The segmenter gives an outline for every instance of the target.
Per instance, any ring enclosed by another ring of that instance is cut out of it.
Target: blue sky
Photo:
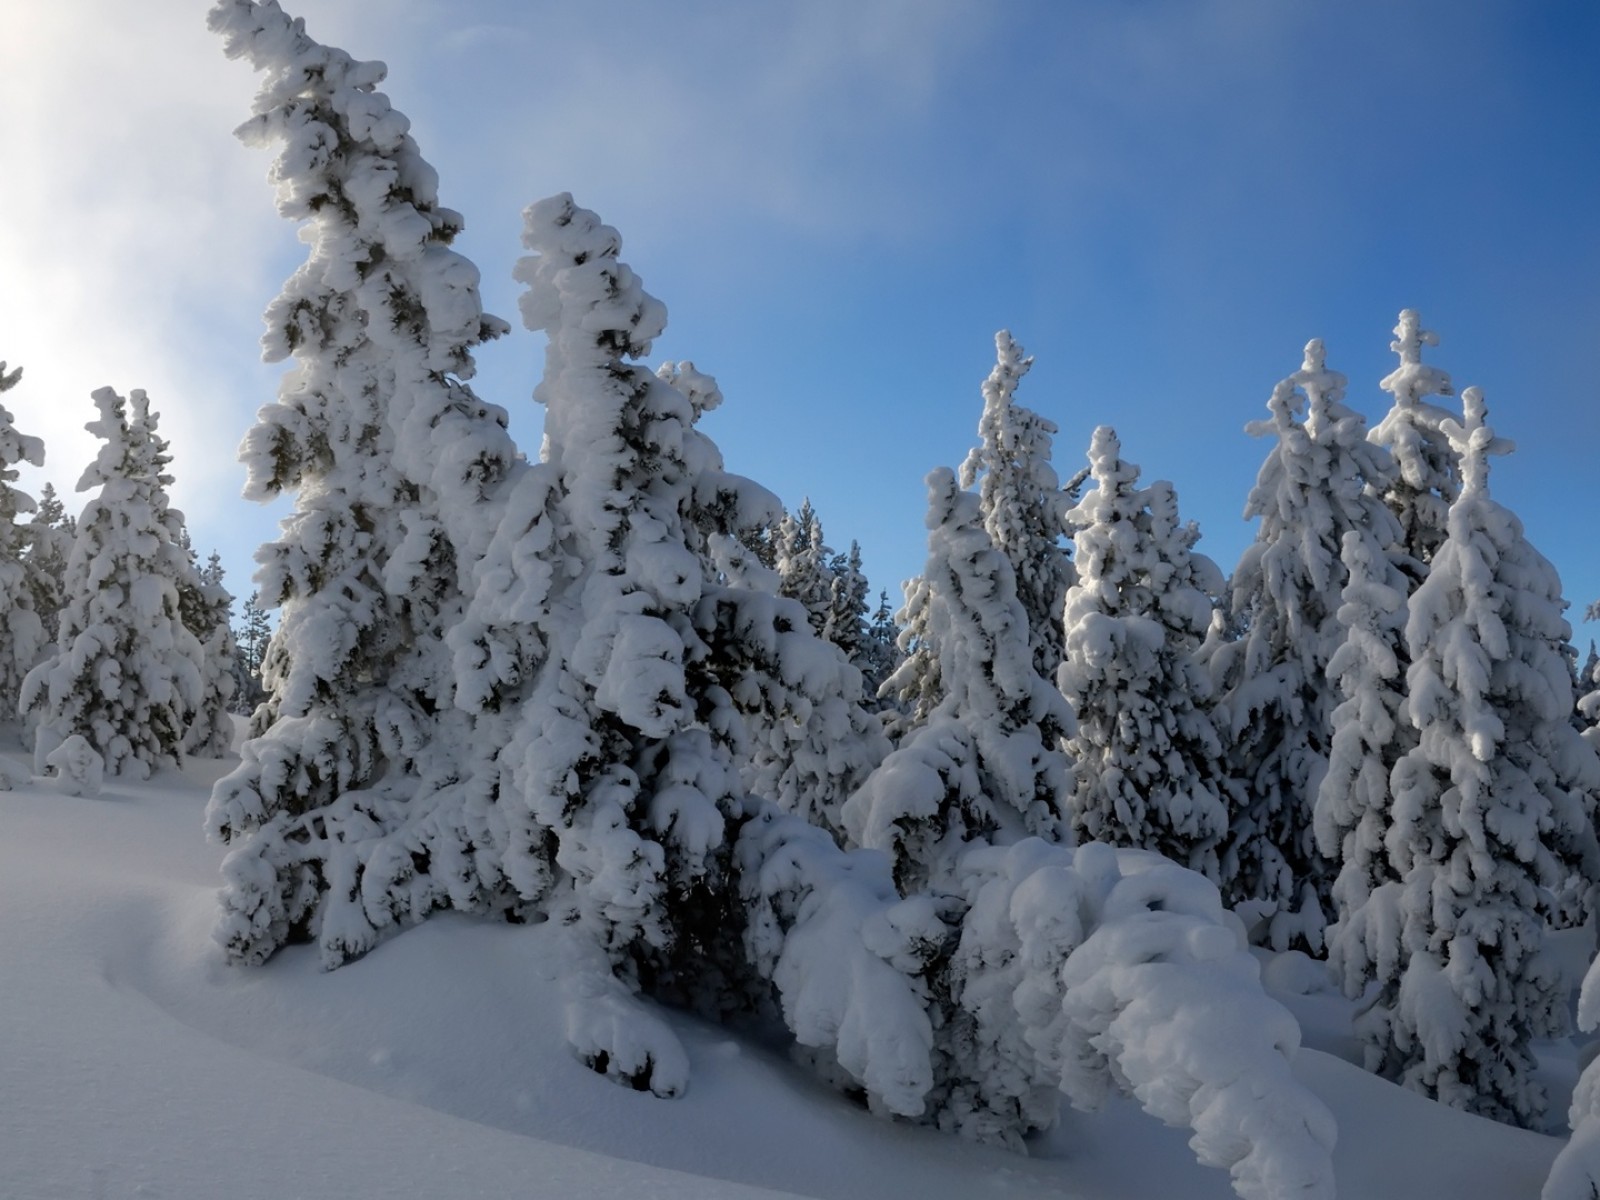
[[[1267,446],[1243,433],[1310,337],[1322,337],[1357,409],[1381,417],[1396,312],[1414,306],[1443,340],[1430,359],[1486,392],[1493,424],[1519,451],[1494,465],[1493,488],[1561,571],[1576,618],[1600,589],[1584,487],[1600,431],[1592,353],[1600,336],[1600,7],[1591,3],[1007,2],[577,3],[299,0],[313,36],[390,65],[389,92],[469,225],[458,246],[482,268],[487,306],[515,321],[521,206],[564,189],[623,231],[626,257],[671,314],[652,359],[689,358],[719,378],[728,401],[706,421],[730,464],[796,505],[810,495],[835,546],[859,538],[874,585],[890,589],[921,568],[925,472],[960,460],[973,440],[996,329],[1009,328],[1037,360],[1018,397],[1058,422],[1057,469],[1076,470],[1095,424],[1112,423],[1147,478],[1169,478],[1225,571],[1254,534],[1239,514]],[[0,46],[0,149],[7,219],[0,226],[0,355],[28,372],[6,399],[21,429],[47,438],[47,476],[68,493],[91,453],[89,389],[147,387],[175,450],[176,496],[202,549],[221,548],[235,592],[247,593],[251,554],[281,513],[242,502],[234,447],[280,373],[257,362],[260,313],[304,251],[272,209],[266,155],[233,141],[256,82],[204,29],[204,3],[19,0]],[[542,338],[520,330],[481,352],[478,391],[512,410],[519,442],[536,449]]]

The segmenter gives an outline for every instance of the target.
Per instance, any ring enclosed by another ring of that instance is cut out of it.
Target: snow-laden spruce
[[[184,753],[207,758],[221,757],[231,749],[233,738],[231,711],[236,682],[237,649],[231,625],[232,596],[223,584],[224,574],[219,554],[213,551],[204,567],[198,566],[191,551],[185,559],[186,572],[178,581],[179,612],[185,626],[194,636],[202,648],[202,676],[201,699],[184,741]],[[182,514],[172,509],[168,520],[182,532]],[[187,544],[186,532],[179,542]]]
[[[16,464],[23,462],[42,467],[44,456],[43,440],[17,432],[10,412],[0,404],[0,720],[9,720],[17,715],[16,699],[26,673],[34,666],[44,646],[44,627],[36,605],[36,587],[31,584],[32,569],[25,558],[29,540],[27,527],[18,525],[17,517],[35,511],[33,498],[13,486],[18,476]],[[21,367],[7,373],[5,363],[0,360],[0,394],[14,388],[22,375]]]
[[[1065,745],[1077,773],[1070,812],[1081,838],[1156,851],[1220,883],[1217,847],[1227,833],[1229,795],[1220,742],[1213,720],[1211,682],[1195,656],[1214,614],[1211,596],[1221,593],[1224,580],[1213,562],[1191,550],[1199,531],[1178,521],[1176,494],[1164,480],[1140,489],[1138,467],[1123,460],[1115,430],[1103,425],[1095,429],[1089,454],[1093,488],[1067,517],[1075,529],[1077,580],[1066,594],[1064,616],[1066,658],[1056,677],[1077,718],[1077,731]]]
[[[1245,517],[1262,519],[1256,539],[1243,555],[1232,578],[1231,618],[1243,630],[1238,639],[1207,647],[1213,676],[1223,691],[1218,716],[1225,717],[1230,769],[1245,791],[1242,805],[1234,814],[1223,863],[1224,893],[1233,904],[1247,904],[1260,923],[1253,934],[1280,950],[1292,944],[1320,950],[1335,869],[1314,844],[1312,806],[1326,769],[1331,735],[1330,718],[1337,699],[1327,666],[1344,637],[1337,616],[1346,575],[1340,557],[1344,533],[1361,529],[1381,547],[1396,543],[1400,535],[1397,521],[1378,496],[1393,472],[1388,453],[1367,439],[1363,418],[1344,403],[1345,376],[1326,368],[1323,343],[1315,339],[1306,345],[1302,368],[1276,385],[1268,403],[1271,419],[1249,423],[1247,433],[1276,438],[1247,501]]]
[[[772,532],[771,545],[781,594],[803,604],[814,631],[839,647],[867,681],[869,672],[879,667],[876,649],[870,645],[867,598],[870,586],[863,571],[859,544],[853,541],[848,552],[834,553],[826,544],[820,519],[807,497],[798,513],[785,514]],[[884,675],[864,684],[863,700],[874,695]]]
[[[412,915],[414,899],[386,886],[361,904],[364,864],[374,839],[403,820],[414,793],[459,777],[471,730],[453,707],[454,678],[442,635],[463,604],[462,574],[488,534],[481,506],[515,456],[502,412],[479,401],[464,382],[473,372],[472,348],[508,327],[482,311],[476,267],[449,248],[462,218],[438,203],[436,176],[407,132],[409,123],[376,88],[386,69],[317,43],[271,1],[223,0],[210,11],[209,26],[266,76],[240,138],[253,145],[281,147],[271,173],[281,215],[300,222],[311,253],[266,312],[265,358],[295,364],[242,443],[249,498],[265,501],[292,492],[295,504],[279,538],[258,551],[261,602],[282,612],[262,668],[268,696],[258,711],[238,769],[217,784],[206,819],[211,834],[231,844],[218,937],[235,960],[259,962],[290,937],[315,937],[332,963],[373,944],[376,929]],[[456,869],[417,856],[418,892],[431,896],[431,872]],[[338,921],[326,922],[323,901],[331,893],[347,906]]]
[[[165,487],[173,481],[163,470],[170,460],[144,391],[135,389],[126,400],[109,387],[92,393],[100,416],[85,427],[104,441],[96,458],[84,471],[77,489],[101,488],[80,516],[65,579],[66,602],[54,651],[26,676],[18,703],[25,710],[36,710],[35,769],[42,773],[45,759],[65,740],[79,734],[103,759],[106,773],[143,779],[154,769],[182,763],[186,739],[203,695],[204,650],[180,619],[178,583],[188,569],[187,553],[173,536]]]
[[[1380,547],[1366,530],[1345,532],[1341,559],[1347,575],[1337,616],[1346,637],[1328,663],[1328,676],[1336,682],[1342,699],[1331,715],[1329,765],[1314,802],[1314,831],[1324,856],[1339,865],[1332,893],[1338,927],[1329,944],[1329,963],[1350,998],[1360,997],[1371,981],[1373,959],[1363,943],[1369,928],[1361,911],[1376,888],[1398,879],[1387,845],[1395,814],[1390,782],[1395,765],[1418,743],[1415,731],[1405,712],[1408,656],[1404,636],[1410,580],[1400,567],[1401,551]]]
[[[1590,799],[1600,785],[1600,759],[1572,725],[1573,685],[1566,655],[1570,634],[1556,570],[1525,540],[1521,522],[1488,494],[1488,457],[1512,449],[1487,426],[1483,395],[1473,387],[1463,392],[1464,421],[1440,424],[1462,462],[1462,491],[1448,512],[1447,534],[1410,606],[1405,635],[1409,654],[1407,713],[1419,740],[1393,771],[1394,823],[1386,842],[1397,881],[1377,887],[1358,914],[1344,969],[1362,966],[1381,983],[1378,995],[1358,1025],[1371,1068],[1455,1107],[1524,1127],[1535,1124],[1545,1105],[1529,1041],[1564,1032],[1568,1005],[1557,966],[1543,952],[1546,910],[1576,862],[1589,881],[1600,877]],[[1357,946],[1370,962],[1353,962]]]
[[[1460,460],[1441,424],[1452,412],[1426,400],[1431,395],[1446,397],[1454,395],[1449,373],[1422,361],[1423,348],[1438,345],[1438,334],[1423,329],[1417,311],[1409,309],[1400,312],[1391,347],[1401,361],[1379,385],[1393,396],[1393,407],[1368,435],[1371,441],[1389,450],[1396,469],[1382,489],[1382,496],[1401,522],[1401,546],[1412,561],[1408,569],[1417,582],[1446,535],[1447,511],[1461,491]]]
[[[1165,1122],[1194,1131],[1189,1142],[1202,1162],[1229,1170],[1238,1195],[1260,1199],[1332,1197],[1333,1117],[1290,1073],[1300,1031],[1289,1013],[1265,995],[1239,926],[1206,879],[1154,855],[1091,843],[1075,850],[1029,838],[1008,846],[973,846],[962,859],[950,890],[902,895],[881,855],[840,851],[821,831],[768,808],[746,825],[737,849],[749,957],[777,986],[787,1023],[836,1083],[861,1091],[874,1111],[914,1119],[982,1140],[1020,1145],[1023,1136],[1054,1121],[1061,1093],[1077,1108],[1094,1109],[1115,1093],[1129,1094]]]
[[[1014,393],[1033,362],[1004,329],[995,335],[996,364],[982,386],[984,408],[979,424],[979,444],[970,451],[958,475],[962,488],[978,487],[983,524],[994,546],[1009,560],[1016,582],[1016,592],[1025,612],[1035,669],[1049,679],[1062,659],[1061,603],[1073,578],[1073,568],[1062,540],[1067,531],[1064,516],[1083,477],[1081,472],[1064,491],[1051,463],[1052,439],[1058,428],[1052,421],[1016,402]]]
[[[46,481],[41,489],[35,510],[25,529],[27,580],[33,595],[34,610],[43,625],[43,646],[54,645],[58,633],[60,611],[65,603],[64,583],[66,568],[76,532],[76,521],[66,511],[52,484]]]
[[[844,807],[844,823],[853,844],[884,850],[893,860],[896,883],[912,891],[945,874],[962,848],[971,841],[1012,841],[1029,834],[1060,841],[1069,836],[1066,805],[1073,778],[1060,741],[1074,730],[1073,716],[1060,692],[1036,670],[1026,612],[1018,596],[1009,559],[989,540],[978,496],[959,487],[954,472],[940,467],[929,474],[928,559],[914,594],[922,608],[910,628],[920,645],[884,687],[912,698],[914,723],[899,744]],[[922,691],[928,680],[917,673],[922,659],[937,664],[936,691]]]

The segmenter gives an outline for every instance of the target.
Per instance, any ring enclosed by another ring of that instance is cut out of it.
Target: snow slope
[[[566,1048],[553,942],[545,931],[442,915],[332,974],[318,970],[314,949],[292,947],[258,970],[226,967],[209,937],[222,849],[204,842],[200,818],[210,784],[230,763],[205,761],[138,785],[112,780],[98,799],[66,797],[38,783],[0,795],[0,1196],[8,1200],[78,1197],[213,1200],[506,1196],[723,1200],[796,1195],[838,1200],[1063,1196],[1092,1200],[1232,1197],[1225,1173],[1197,1166],[1180,1131],[1168,1130],[1123,1101],[1098,1114],[1070,1113],[1024,1157],[881,1121],[817,1084],[778,1053],[673,1014],[694,1068],[689,1094],[671,1102],[628,1091],[587,1071]],[[1338,1116],[1340,1196],[1365,1200],[1436,1195],[1461,1200],[1535,1198],[1560,1141],[1460,1114],[1390,1086],[1324,1051],[1305,1049],[1295,1069]],[[1344,1052],[1348,1005],[1333,995],[1281,995],[1307,1026],[1306,1044]],[[1275,962],[1268,979],[1290,994],[1306,987],[1305,974]],[[1572,1071],[1559,1054],[1550,1071],[1553,1089]],[[25,772],[21,751],[0,755]]]

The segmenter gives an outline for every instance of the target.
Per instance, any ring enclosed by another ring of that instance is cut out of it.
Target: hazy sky
[[[1239,515],[1268,445],[1243,433],[1310,337],[1322,337],[1356,407],[1378,419],[1396,312],[1414,306],[1443,342],[1430,359],[1486,393],[1492,423],[1519,451],[1493,465],[1492,488],[1559,568],[1576,611],[1600,593],[1587,484],[1599,438],[1600,324],[1600,4],[1443,2],[798,0],[749,3],[296,0],[314,37],[391,66],[385,86],[469,227],[458,245],[483,270],[487,307],[515,322],[521,207],[563,190],[622,230],[625,257],[671,314],[651,360],[687,358],[719,378],[728,401],[705,422],[730,464],[796,505],[809,494],[837,548],[859,538],[874,585],[891,589],[922,566],[926,471],[959,462],[973,441],[996,330],[1007,327],[1038,361],[1017,397],[1059,423],[1056,463],[1063,477],[1080,466],[1094,425],[1112,423],[1147,479],[1168,477],[1225,572],[1255,532]],[[252,552],[282,514],[242,502],[234,448],[281,371],[258,363],[259,314],[305,251],[272,207],[267,154],[236,143],[256,81],[205,29],[202,1],[10,0],[0,51],[0,356],[27,373],[5,400],[21,430],[47,439],[47,477],[68,494],[92,453],[90,389],[146,387],[175,451],[176,496],[201,551],[222,549],[234,592],[248,594]],[[542,338],[520,330],[480,352],[479,393],[511,409],[519,442],[536,451]]]

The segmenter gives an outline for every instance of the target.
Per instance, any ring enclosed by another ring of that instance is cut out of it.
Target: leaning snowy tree
[[[187,553],[173,537],[167,519],[168,456],[143,390],[134,390],[126,400],[109,387],[92,393],[101,417],[86,427],[105,442],[77,484],[80,491],[99,485],[100,493],[85,506],[64,579],[67,599],[54,652],[29,673],[22,686],[20,706],[40,713],[35,740],[36,770],[64,740],[81,735],[103,759],[107,773],[144,779],[154,769],[182,764],[186,737],[202,699],[203,651],[180,617],[177,582],[187,568]]]
[[[1063,635],[1061,624],[1062,600],[1073,579],[1073,567],[1062,541],[1068,530],[1063,517],[1086,473],[1079,473],[1064,490],[1051,463],[1052,437],[1058,430],[1053,422],[1016,402],[1014,393],[1033,362],[1004,329],[995,335],[996,363],[983,385],[984,409],[979,424],[979,444],[970,451],[958,472],[962,488],[978,487],[983,524],[995,548],[1009,560],[1016,582],[1016,593],[1026,613],[1031,650],[1037,672],[1050,679],[1062,659]]]
[[[42,439],[19,433],[14,427],[12,414],[0,404],[0,720],[10,720],[17,715],[16,699],[25,675],[33,667],[44,645],[43,626],[35,606],[36,592],[30,585],[30,568],[23,558],[28,539],[26,528],[17,524],[18,516],[35,511],[33,499],[13,486],[18,476],[16,464],[23,461],[40,467],[45,459]],[[21,377],[21,367],[7,374],[5,363],[0,360],[0,394],[13,388]]]
[[[1463,393],[1465,420],[1441,423],[1462,463],[1462,485],[1426,581],[1412,597],[1405,635],[1410,656],[1407,712],[1419,743],[1393,770],[1394,826],[1386,841],[1397,881],[1380,885],[1367,900],[1344,954],[1363,953],[1381,989],[1359,1024],[1370,1068],[1445,1103],[1504,1122],[1531,1128],[1545,1107],[1530,1040],[1563,1032],[1569,1015],[1559,969],[1543,952],[1544,909],[1577,860],[1591,881],[1600,877],[1590,799],[1600,786],[1600,758],[1570,723],[1573,687],[1566,652],[1570,633],[1556,570],[1526,541],[1520,521],[1488,494],[1488,457],[1513,448],[1487,425],[1481,392],[1471,387]]]
[[[262,667],[268,697],[257,710],[240,766],[216,785],[207,814],[208,831],[235,848],[225,863],[224,915],[216,934],[234,960],[259,962],[287,940],[317,938],[332,963],[366,948],[386,916],[378,899],[362,919],[324,927],[321,899],[330,892],[359,898],[363,862],[379,834],[403,821],[413,792],[456,777],[472,738],[452,702],[455,687],[443,629],[463,605],[462,572],[486,534],[480,506],[516,456],[501,411],[480,401],[465,383],[473,372],[472,348],[508,327],[481,309],[476,267],[449,247],[463,220],[437,201],[437,177],[407,132],[409,123],[376,88],[386,69],[317,43],[272,1],[221,0],[208,17],[231,57],[245,57],[266,77],[240,138],[255,146],[282,145],[272,172],[280,214],[301,222],[311,254],[267,311],[266,360],[294,359],[275,403],[264,406],[240,451],[249,473],[245,496],[262,502],[291,493],[296,504],[279,537],[257,553],[262,604],[282,613]]]
[[[1346,575],[1340,559],[1343,534],[1364,529],[1380,547],[1399,541],[1398,523],[1378,495],[1393,471],[1386,451],[1367,440],[1362,417],[1342,402],[1346,377],[1326,367],[1323,343],[1307,343],[1302,369],[1277,384],[1268,403],[1271,419],[1248,424],[1248,433],[1276,438],[1247,502],[1244,516],[1262,518],[1255,542],[1244,552],[1232,578],[1232,613],[1244,628],[1240,639],[1208,648],[1213,675],[1223,690],[1218,715],[1225,717],[1230,769],[1246,793],[1233,818],[1223,861],[1224,895],[1257,916],[1255,935],[1279,950],[1292,945],[1320,951],[1335,869],[1314,844],[1312,805],[1327,767],[1335,695],[1327,665],[1345,636],[1337,615]]]
[[[1109,425],[1096,428],[1089,453],[1093,489],[1068,516],[1075,530],[1077,582],[1067,591],[1064,612],[1067,656],[1058,673],[1059,685],[1077,716],[1077,732],[1065,744],[1077,774],[1071,805],[1073,825],[1084,838],[1156,851],[1220,883],[1217,849],[1228,829],[1229,785],[1223,765],[1221,741],[1213,722],[1211,682],[1195,655],[1212,620],[1211,596],[1222,590],[1222,574],[1209,559],[1192,551],[1198,530],[1178,523],[1176,495],[1168,482],[1138,488],[1138,468],[1122,459],[1120,441]]]

